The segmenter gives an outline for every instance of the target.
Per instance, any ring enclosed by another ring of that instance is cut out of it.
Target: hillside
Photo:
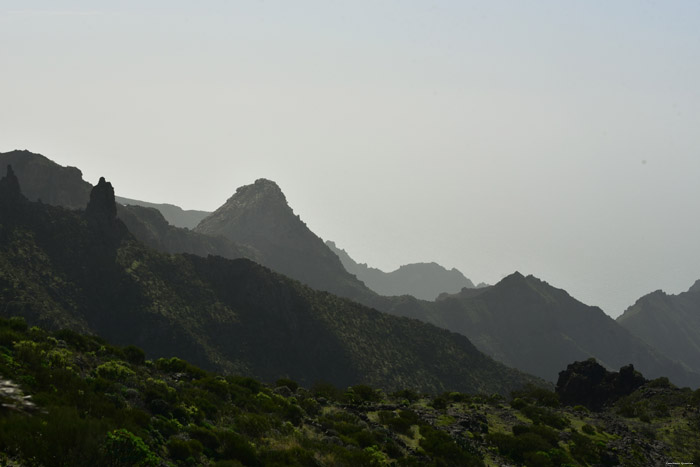
[[[637,384],[620,391],[622,371],[593,377],[595,363],[580,362],[567,366],[556,392],[531,388],[513,393],[507,400],[497,395],[448,393],[432,396],[404,390],[391,393],[361,385],[339,389],[325,382],[306,389],[289,379],[280,379],[270,386],[251,378],[208,372],[176,357],[147,360],[138,347],[116,347],[101,339],[65,330],[52,332],[36,327],[30,328],[22,318],[0,319],[0,463],[6,465],[153,467],[164,465],[269,466],[383,466],[474,467],[498,465],[526,465],[534,467],[606,465],[661,465],[670,461],[699,462],[698,438],[700,391],[678,390],[662,380],[648,381],[636,374]],[[569,386],[574,381],[611,402],[592,411],[584,407]]]
[[[21,315],[31,323],[53,328],[64,327],[97,334],[114,343],[141,346],[150,358],[178,355],[206,368],[255,376],[268,381],[287,375],[306,385],[322,379],[341,386],[366,383],[387,389],[410,388],[433,393],[448,390],[503,393],[535,379],[497,363],[481,353],[464,337],[416,321],[387,315],[326,293],[315,291],[250,261],[157,253],[136,240],[117,217],[112,186],[103,179],[93,190],[85,213],[27,201],[21,194],[16,177],[10,171],[0,182],[0,302],[4,315]]]
[[[675,295],[669,295],[660,290],[644,296],[617,318],[617,322],[632,333],[673,359],[681,362],[696,371],[700,373],[700,279],[688,291]]]
[[[497,360],[553,382],[561,368],[569,362],[594,357],[608,368],[616,368],[629,363],[652,377],[667,376],[677,384],[698,387],[700,383],[700,374],[674,362],[629,332],[596,307],[590,307],[576,300],[563,290],[557,289],[534,277],[514,273],[493,286],[481,289],[467,289],[455,295],[445,296],[415,313],[412,308],[394,309],[394,313],[420,319],[465,335],[481,350]]]
[[[381,295],[390,296],[411,295],[419,299],[430,301],[434,300],[442,293],[457,293],[463,288],[475,288],[474,284],[456,269],[448,270],[436,263],[415,263],[403,265],[391,272],[385,272],[379,269],[370,267],[366,264],[360,264],[353,260],[345,250],[338,248],[333,241],[325,241],[326,245],[338,256],[345,269],[350,273],[354,275],[373,291]]]

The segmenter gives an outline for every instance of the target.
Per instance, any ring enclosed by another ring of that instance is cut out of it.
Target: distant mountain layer
[[[198,225],[200,221],[211,213],[207,211],[193,210],[185,210],[175,205],[163,203],[159,204],[116,196],[116,202],[125,205],[130,205],[156,209],[160,212],[165,220],[171,225],[176,227],[192,229]]]
[[[627,309],[617,320],[619,324],[671,358],[683,363],[696,371],[700,372],[700,279],[688,291],[677,295],[669,295],[660,290],[647,295],[641,298],[632,306]]]
[[[612,369],[631,363],[639,370],[653,377],[668,376],[675,384],[696,387],[700,385],[700,374],[670,359],[622,327],[598,308],[586,305],[576,300],[563,290],[557,289],[534,277],[514,273],[493,286],[480,289],[465,289],[460,293],[443,297],[436,302],[420,308],[404,307],[388,311],[422,320],[467,336],[478,348],[499,361],[551,381],[556,381],[558,373],[569,362],[594,357],[605,366]]]
[[[354,275],[373,291],[381,295],[390,296],[411,295],[417,298],[430,301],[434,300],[442,293],[455,293],[464,288],[475,288],[474,284],[456,269],[448,270],[436,263],[416,263],[404,265],[394,271],[388,273],[378,269],[370,267],[366,264],[359,264],[353,260],[345,250],[338,248],[334,242],[326,240],[326,245],[336,254],[347,271]]]
[[[21,194],[18,179],[10,172],[0,182],[0,309],[4,316],[22,315],[31,323],[95,333],[117,344],[133,344],[144,348],[149,357],[180,356],[208,368],[256,376],[269,381],[285,375],[307,385],[322,379],[342,387],[363,382],[390,390],[406,387],[431,392],[454,390],[466,392],[505,393],[535,379],[496,362],[481,353],[464,337],[417,321],[391,316],[304,286],[247,260],[229,260],[216,256],[170,255],[159,253],[136,241],[116,215],[117,210],[111,185],[103,180],[92,190],[85,212],[29,202]]]

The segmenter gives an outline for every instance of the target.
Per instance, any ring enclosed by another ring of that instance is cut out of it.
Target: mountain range
[[[354,261],[346,251],[337,247],[333,241],[325,241],[327,247],[337,255],[345,269],[350,273],[354,275],[372,290],[381,295],[390,296],[410,295],[419,299],[430,301],[434,300],[442,293],[455,293],[464,288],[475,288],[474,284],[459,271],[455,269],[448,270],[435,262],[427,263],[415,263],[403,265],[397,269],[388,273],[376,268],[370,267],[366,264],[361,264]]]
[[[495,285],[476,289],[464,288],[455,293],[443,293],[435,301],[421,300],[409,295],[386,297],[375,292],[358,277],[348,271],[339,257],[293,213],[279,187],[272,181],[261,179],[250,185],[239,188],[229,200],[212,214],[204,218],[193,231],[172,226],[156,209],[130,206],[119,207],[118,215],[135,237],[159,251],[170,253],[190,253],[202,256],[212,254],[228,258],[245,257],[316,289],[329,292],[383,312],[424,321],[468,337],[478,349],[498,360],[553,382],[562,368],[571,361],[594,357],[611,369],[630,363],[651,377],[667,376],[678,385],[699,386],[700,375],[693,366],[666,354],[656,345],[635,335],[607,316],[598,308],[582,304],[565,292],[531,276],[512,274]],[[76,192],[85,190],[72,179]],[[24,174],[17,170],[24,191]],[[5,163],[7,154],[0,154],[0,165]],[[22,157],[44,157],[22,152]],[[70,188],[62,187],[60,193],[71,192]],[[28,197],[36,200],[35,193],[28,191]],[[30,190],[37,184],[28,183]]]
[[[207,368],[259,377],[268,382],[285,375],[307,385],[322,379],[342,387],[362,382],[390,389],[407,388],[431,392],[451,390],[505,393],[526,383],[543,384],[536,379],[505,366],[480,353],[465,337],[410,319],[394,317],[305,286],[246,259],[230,260],[218,256],[174,255],[157,252],[135,239],[118,216],[113,189],[103,178],[92,190],[86,210],[69,210],[26,200],[11,167],[0,184],[0,297],[4,315],[20,315],[32,323],[55,329],[62,327],[98,334],[113,343],[139,345],[150,358],[180,356]]]

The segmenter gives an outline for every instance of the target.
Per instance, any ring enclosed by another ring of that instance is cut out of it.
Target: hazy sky
[[[61,164],[78,166],[91,183],[104,175],[122,196],[213,211],[239,187],[262,177],[277,181],[296,213],[322,238],[334,240],[357,260],[389,271],[408,262],[433,261],[459,269],[475,282],[494,282],[514,271],[535,275],[616,317],[644,293],[661,288],[672,294],[688,289],[700,274],[700,2],[696,1],[329,1],[43,1],[0,1],[0,151],[25,148],[43,154]]]

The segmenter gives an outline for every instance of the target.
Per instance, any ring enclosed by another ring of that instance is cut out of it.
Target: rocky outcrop
[[[566,370],[559,373],[559,377],[556,387],[556,392],[564,405],[582,405],[592,410],[599,410],[620,398],[633,392],[648,381],[640,373],[635,371],[633,365],[623,366],[619,372],[609,372],[593,358],[585,361],[577,362],[568,365]]]
[[[116,219],[117,210],[115,201],[114,190],[111,184],[101,177],[97,185],[92,190],[90,194],[90,199],[87,205],[85,212],[86,217],[102,221],[112,221]]]
[[[11,165],[7,165],[7,171],[5,176],[0,181],[0,200],[7,203],[13,203],[23,198],[18,180]]]

